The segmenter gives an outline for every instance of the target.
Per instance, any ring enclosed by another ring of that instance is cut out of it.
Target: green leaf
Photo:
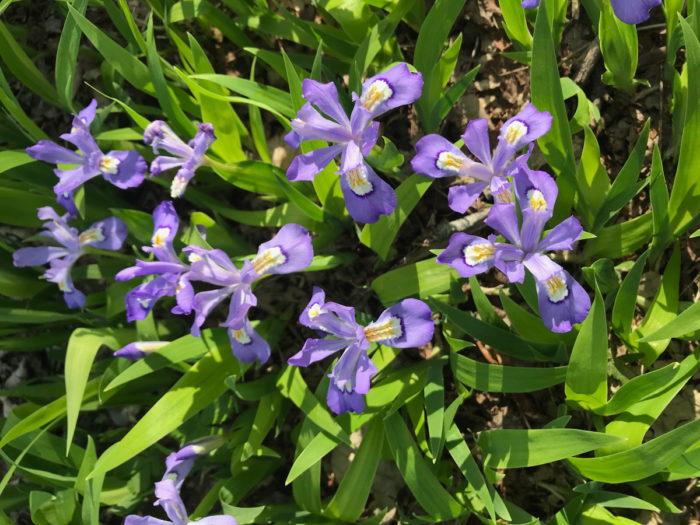
[[[565,388],[567,403],[585,410],[593,410],[604,405],[607,400],[607,376],[608,360],[607,327],[605,313],[605,306],[600,291],[596,285],[595,298],[587,318],[582,324],[572,350],[567,372]]]
[[[569,458],[570,463],[584,476],[594,480],[609,483],[624,483],[638,480],[648,477],[665,469],[675,460],[681,456],[686,450],[700,439],[700,420],[695,420],[634,448],[614,454],[593,458]]]
[[[631,329],[636,304],[637,294],[641,278],[649,253],[645,251],[638,258],[620,286],[616,296],[612,312],[612,325],[616,335],[625,341],[628,341]]]
[[[429,367],[426,383],[424,389],[425,411],[429,436],[429,441],[430,451],[433,458],[439,458],[444,441],[444,406],[445,402],[443,378],[443,368],[444,364],[443,360],[437,360]]]
[[[678,235],[692,224],[698,212],[697,203],[700,198],[700,185],[697,181],[697,167],[700,163],[700,150],[697,146],[700,142],[700,75],[700,43],[696,34],[690,26],[684,19],[680,18],[686,49],[687,73],[688,77],[687,92],[687,106],[685,111],[680,152],[669,204],[671,228],[674,234]],[[696,11],[693,16],[697,21],[700,17]]]
[[[533,38],[528,28],[524,10],[521,6],[522,1],[514,0],[499,0],[499,6],[503,15],[503,27],[511,41],[517,49],[528,50],[532,48]]]
[[[663,168],[663,163],[660,151],[657,143],[655,143],[652,157],[651,180],[649,194],[652,207],[653,227],[653,237],[651,249],[652,255],[652,259],[656,259],[659,253],[668,246],[672,238],[670,228],[669,194]]]
[[[575,190],[575,177],[576,169],[570,130],[562,91],[554,45],[547,10],[547,2],[541,2],[537,12],[532,51],[531,83],[532,101],[539,111],[549,111],[553,118],[552,126],[549,132],[537,141],[550,165],[557,175],[559,189],[559,193],[555,207],[554,220],[559,221],[569,216]]]
[[[321,404],[313,393],[309,389],[296,366],[287,366],[280,376],[277,382],[277,387],[285,398],[289,399],[306,414],[307,417],[331,436],[335,438],[340,442],[350,445],[351,443],[349,436],[333,418],[326,408]]]
[[[95,466],[88,479],[109,471],[117,467],[141,452],[178,427],[185,421],[198,413],[224,393],[227,389],[224,381],[227,376],[237,371],[239,364],[233,357],[228,347],[212,346],[207,354],[203,357],[167,392],[151,408],[129,431],[122,439],[110,447],[99,457]]]
[[[325,432],[318,432],[296,457],[290,469],[285,481],[285,485],[289,484],[314,465],[318,464],[320,460],[338,446],[338,441],[329,437]]]
[[[90,371],[96,354],[102,345],[106,345],[113,350],[117,350],[132,341],[134,336],[133,330],[127,329],[120,330],[106,329],[96,329],[78,328],[71,334],[67,347],[64,370],[66,391],[67,431],[66,442],[66,454],[71,446]]]
[[[453,352],[451,358],[452,369],[456,379],[468,386],[477,390],[488,392],[497,392],[520,393],[542,390],[564,382],[567,374],[567,367],[541,368],[517,366],[509,366],[495,365],[478,362]]]
[[[652,235],[652,213],[646,213],[632,219],[603,228],[597,234],[597,238],[587,241],[584,251],[584,258],[589,259],[604,258],[617,259],[633,253],[649,241]]]
[[[491,468],[519,468],[544,464],[565,459],[594,450],[603,446],[622,441],[624,438],[600,433],[574,429],[551,429],[522,430],[518,429],[504,429],[485,431],[480,434],[477,442],[483,453],[485,465]]]
[[[696,302],[682,312],[671,321],[665,324],[660,328],[649,335],[641,338],[637,341],[641,343],[674,338],[681,338],[686,335],[694,332],[700,329],[700,302]]]
[[[405,423],[397,412],[385,419],[385,434],[394,460],[402,477],[417,501],[430,516],[438,521],[453,519],[458,517],[466,512],[440,483],[424,460]]]
[[[597,139],[590,127],[584,127],[585,136],[584,145],[576,175],[578,181],[577,204],[576,208],[587,230],[592,230],[596,213],[602,205],[610,187],[607,172],[600,159],[600,150]]]
[[[381,216],[377,222],[365,225],[360,236],[360,242],[373,250],[383,259],[387,258],[392,243],[399,229],[422,196],[432,184],[432,179],[414,173],[396,189],[397,205],[393,213],[388,216]]]
[[[416,295],[423,299],[449,290],[451,283],[460,278],[459,274],[452,268],[437,264],[435,257],[395,269],[385,273],[374,279],[371,284],[372,289],[376,292],[380,300],[385,306],[389,306],[409,296]]]
[[[638,47],[637,30],[635,25],[626,23],[617,18],[609,2],[604,2],[601,11],[598,34],[600,39],[600,47],[606,69],[602,77],[603,82],[616,87],[629,93],[633,93],[635,86],[640,82],[633,79],[637,69],[638,57]]]
[[[59,99],[62,105],[66,108],[73,109],[72,99],[73,97],[73,87],[74,73],[76,69],[80,41],[82,33],[77,26],[75,20],[71,17],[66,17],[56,53],[55,78],[57,93]],[[74,0],[73,7],[83,16],[89,0]]]
[[[380,418],[373,418],[362,438],[362,441],[352,461],[335,494],[329,503],[327,509],[328,515],[347,522],[356,522],[363,512],[372,486],[384,442],[384,426]]]

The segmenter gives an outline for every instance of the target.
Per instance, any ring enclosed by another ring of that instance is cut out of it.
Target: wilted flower
[[[434,178],[453,176],[464,176],[479,180],[478,182],[450,187],[448,195],[448,204],[451,209],[464,214],[488,185],[496,202],[511,202],[510,183],[506,177],[511,174],[511,159],[516,152],[547,133],[551,129],[552,116],[548,111],[540,112],[532,104],[528,104],[519,113],[504,123],[501,128],[496,148],[492,155],[488,132],[488,124],[485,118],[469,121],[462,138],[467,148],[480,162],[471,160],[449,141],[436,134],[427,135],[419,140],[415,146],[417,154],[410,163],[415,172]]]
[[[50,267],[44,274],[47,280],[58,284],[59,288],[64,294],[64,299],[69,308],[82,308],[85,302],[85,295],[74,287],[70,273],[73,265],[84,252],[84,248],[89,247],[107,250],[119,250],[127,234],[127,226],[115,216],[94,223],[86,230],[79,234],[77,229],[68,225],[69,213],[59,217],[52,207],[43,207],[38,209],[37,215],[40,220],[45,220],[44,227],[47,231],[41,232],[41,235],[52,238],[62,246],[52,246],[30,247],[17,249],[13,255],[13,262],[16,267],[37,266],[50,262]]]
[[[394,190],[374,172],[364,159],[376,142],[379,124],[372,120],[392,108],[411,103],[420,96],[423,83],[421,73],[411,73],[405,63],[401,63],[363,82],[362,92],[359,97],[353,93],[354,107],[349,119],[340,104],[336,87],[333,83],[322,84],[309,79],[303,81],[303,96],[308,101],[299,111],[297,117],[291,121],[292,131],[284,137],[289,146],[296,149],[302,141],[315,140],[324,140],[335,144],[295,157],[287,171],[288,180],[311,180],[340,154],[340,184],[349,214],[358,222],[375,223],[380,216],[392,213],[397,202]]]
[[[187,313],[191,311],[194,292],[187,276],[190,267],[179,259],[174,250],[172,243],[178,230],[179,220],[173,205],[170,201],[164,201],[156,207],[153,214],[154,226],[151,247],[143,247],[144,251],[152,253],[157,260],[153,261],[136,260],[136,265],[120,271],[114,278],[118,281],[128,281],[138,276],[153,275],[158,276],[129,291],[126,296],[127,316],[128,321],[145,319],[157,300],[164,296],[176,296],[177,306],[173,309],[173,313]]]
[[[144,142],[151,145],[156,155],[159,149],[163,149],[176,157],[158,155],[150,165],[151,176],[155,176],[166,170],[179,167],[171,186],[171,198],[178,198],[183,195],[189,182],[195,175],[195,171],[204,161],[204,155],[209,147],[216,139],[213,126],[209,123],[199,124],[197,133],[190,142],[186,143],[177,136],[167,124],[159,119],[150,123],[144,131]]]
[[[89,125],[94,118],[97,103],[94,99],[89,105],[73,118],[71,131],[59,137],[77,147],[80,153],[71,151],[49,140],[41,140],[35,145],[26,149],[27,154],[34,159],[54,164],[78,165],[68,170],[54,169],[54,173],[59,177],[59,181],[54,187],[58,202],[65,207],[72,218],[78,213],[73,199],[73,192],[85,182],[99,175],[112,184],[122,189],[137,187],[143,180],[147,165],[139,153],[135,150],[102,152],[89,131]]]
[[[265,274],[284,274],[303,270],[312,262],[313,250],[308,230],[296,224],[287,224],[270,240],[260,245],[257,255],[252,261],[245,259],[240,270],[235,266],[224,252],[218,249],[208,250],[195,246],[186,247],[191,263],[191,269],[188,275],[189,280],[205,282],[218,287],[217,289],[197,293],[194,297],[195,320],[191,331],[192,335],[199,336],[201,327],[207,316],[217,305],[230,296],[229,312],[226,320],[221,325],[227,328],[233,352],[236,358],[245,363],[251,363],[258,359],[262,364],[269,358],[270,348],[267,342],[255,332],[247,318],[248,309],[257,304],[257,299],[251,288],[252,283]]]
[[[637,24],[649,19],[651,9],[661,4],[662,0],[610,0],[616,16],[622,21],[629,24]],[[535,8],[539,6],[540,0],[523,0],[521,6],[524,8]]]
[[[505,274],[510,282],[523,282],[525,267],[531,272],[536,281],[540,314],[546,327],[555,332],[566,332],[571,330],[573,324],[583,322],[590,308],[590,298],[578,282],[563,268],[541,252],[552,250],[573,249],[573,243],[581,236],[582,228],[578,220],[572,216],[557,225],[541,240],[544,225],[551,216],[558,192],[557,185],[547,173],[529,170],[525,163],[519,163],[514,175],[515,191],[523,216],[522,226],[519,226],[514,203],[501,203],[494,205],[485,223],[505,237],[512,244],[495,242],[494,235],[486,239],[457,232],[452,236],[446,250],[439,255],[437,261],[454,267],[461,275],[466,277],[486,271],[494,265]]]
[[[432,339],[434,328],[431,311],[424,302],[414,299],[406,299],[384,311],[376,321],[364,327],[355,321],[355,309],[332,302],[325,302],[325,291],[315,286],[312,297],[299,319],[301,323],[333,338],[307,339],[302,349],[288,360],[289,365],[306,366],[341,350],[343,353],[329,375],[331,379],[327,396],[328,406],[338,415],[349,411],[359,413],[363,412],[365,407],[364,395],[369,391],[371,378],[378,370],[367,354],[371,342],[377,342],[389,346],[401,348],[422,346]]]

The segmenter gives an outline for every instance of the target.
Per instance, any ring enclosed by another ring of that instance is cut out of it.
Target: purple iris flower
[[[299,111],[297,117],[291,121],[292,130],[284,138],[290,147],[297,148],[301,142],[311,140],[324,140],[335,144],[295,157],[286,173],[289,181],[311,180],[340,154],[340,182],[348,213],[358,222],[375,223],[381,215],[390,215],[396,207],[397,200],[393,188],[380,178],[364,160],[377,140],[379,124],[372,120],[393,108],[411,103],[419,97],[422,91],[423,81],[420,73],[411,73],[405,63],[401,63],[386,71],[370,78],[363,83],[361,96],[353,95],[354,106],[349,119],[339,102],[337,90],[333,83],[322,84],[309,79],[303,81],[303,96],[308,101]]]
[[[227,442],[230,437],[226,434],[220,434],[199,439],[186,445],[179,450],[168,455],[166,459],[166,471],[163,476],[162,480],[169,479],[173,479],[177,490],[180,490],[185,478],[191,470],[194,464],[194,460],[206,454]]]
[[[364,327],[355,321],[355,309],[332,302],[325,302],[325,291],[315,286],[312,297],[299,319],[301,323],[333,338],[307,339],[302,349],[288,360],[288,365],[307,366],[341,350],[343,353],[329,375],[331,379],[327,396],[327,404],[335,414],[350,412],[362,413],[365,407],[364,395],[369,391],[371,378],[378,370],[367,354],[371,342],[377,342],[389,346],[401,348],[422,346],[432,339],[434,328],[431,310],[424,302],[416,299],[406,299],[385,310],[376,321]]]
[[[109,182],[122,189],[136,187],[143,181],[147,166],[140,154],[136,150],[122,151],[110,151],[105,155],[99,148],[88,127],[95,116],[97,102],[94,100],[74,118],[71,131],[59,137],[77,147],[80,153],[72,151],[51,141],[41,140],[35,145],[26,149],[27,154],[34,159],[56,164],[78,165],[68,170],[54,169],[54,173],[59,177],[59,181],[54,187],[58,202],[74,217],[78,213],[72,196],[76,189],[88,180],[100,175]]]
[[[270,354],[269,344],[252,328],[247,316],[248,310],[257,304],[257,299],[251,290],[252,283],[265,274],[284,274],[304,270],[313,260],[313,250],[309,233],[305,228],[295,224],[287,224],[281,228],[271,240],[260,245],[256,257],[251,260],[245,259],[240,270],[235,266],[224,252],[218,249],[208,250],[195,246],[186,247],[192,265],[188,279],[213,284],[217,289],[197,293],[194,297],[193,306],[195,313],[195,320],[191,330],[192,335],[199,336],[201,327],[207,316],[219,303],[230,297],[228,317],[221,325],[227,328],[234,356],[241,362],[252,363],[257,359],[262,363],[266,362]]]
[[[535,276],[540,314],[545,325],[553,332],[569,332],[573,324],[583,322],[590,308],[590,298],[581,285],[564,269],[541,252],[552,250],[572,249],[574,243],[582,234],[582,227],[578,220],[572,216],[558,224],[540,241],[546,221],[552,216],[558,191],[555,181],[545,172],[530,170],[524,162],[517,164],[518,168],[513,172],[516,196],[522,212],[522,226],[519,227],[514,203],[500,203],[494,205],[485,223],[505,237],[509,243],[497,243],[493,235],[486,239],[457,232],[452,236],[446,250],[438,256],[437,261],[454,267],[461,275],[466,277],[486,271],[494,265],[505,274],[510,282],[523,282],[525,267]]]
[[[127,235],[127,226],[115,216],[94,223],[86,230],[79,234],[78,229],[68,226],[69,214],[60,216],[50,207],[43,207],[38,209],[37,215],[40,220],[45,220],[44,230],[40,235],[50,237],[62,246],[48,246],[20,248],[13,253],[13,262],[16,267],[39,266],[49,262],[51,267],[43,274],[47,280],[58,284],[59,288],[64,294],[64,300],[69,308],[82,308],[85,302],[85,295],[74,287],[70,273],[73,265],[84,252],[85,247],[116,251],[120,249]]]
[[[114,352],[113,356],[124,358],[131,361],[137,361],[156,351],[170,343],[169,341],[139,341],[137,342],[133,342],[125,346]]]
[[[209,123],[199,124],[197,133],[190,142],[186,143],[177,136],[168,125],[159,119],[150,123],[144,131],[144,142],[152,146],[155,155],[160,148],[175,156],[157,156],[151,164],[150,168],[151,176],[155,176],[166,170],[179,167],[171,186],[171,198],[178,198],[183,195],[190,180],[194,177],[196,169],[205,162],[204,156],[208,148],[216,139],[213,126]]]
[[[661,4],[662,0],[610,0],[616,16],[622,21],[628,24],[637,24],[646,21],[650,16],[650,10],[655,7]],[[521,6],[527,9],[539,7],[540,0],[523,0]]]
[[[453,186],[449,189],[448,198],[449,207],[456,212],[465,213],[486,187],[489,186],[496,202],[511,202],[510,183],[506,177],[512,172],[511,159],[516,152],[547,133],[551,129],[552,116],[548,111],[540,112],[532,104],[528,104],[519,113],[504,123],[500,131],[496,148],[492,155],[488,132],[488,124],[485,118],[469,121],[462,138],[467,148],[480,162],[471,160],[449,141],[436,134],[430,134],[420,139],[415,146],[417,154],[410,163],[415,172],[434,178],[453,176],[470,177],[479,181],[464,185]]]
[[[222,515],[208,517],[195,521],[190,521],[186,510],[180,496],[179,489],[174,480],[169,478],[155,483],[155,494],[158,499],[155,504],[161,506],[169,518],[169,521],[163,520],[149,516],[143,517],[132,515],[126,516],[125,525],[237,525],[236,520],[232,516]]]
[[[179,220],[173,205],[170,201],[165,201],[156,207],[153,214],[154,226],[151,247],[142,247],[144,251],[152,253],[156,260],[152,261],[136,260],[136,265],[120,271],[114,278],[118,281],[128,281],[138,276],[153,275],[157,276],[129,291],[126,296],[127,316],[127,321],[144,320],[160,297],[167,296],[175,296],[177,303],[172,312],[178,314],[183,313],[188,314],[192,309],[194,292],[186,274],[191,268],[179,259],[174,250],[172,243],[178,230]]]

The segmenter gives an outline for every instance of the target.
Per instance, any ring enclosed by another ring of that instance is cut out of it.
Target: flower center
[[[512,203],[512,195],[510,189],[511,188],[508,188],[503,190],[496,195],[496,201],[500,202],[501,203]]]
[[[171,198],[177,198],[181,197],[184,193],[188,183],[187,179],[179,175],[176,175],[173,180],[171,186]]]
[[[569,292],[567,287],[563,279],[559,275],[555,275],[545,281],[545,283],[549,297],[552,302],[560,302],[567,297]]]
[[[464,248],[463,252],[465,263],[471,267],[483,262],[488,262],[494,258],[495,248],[491,243],[479,243],[477,244],[472,244]]]
[[[241,328],[239,329],[230,329],[231,336],[240,344],[248,344],[251,340],[249,336],[245,330],[245,328]]]
[[[59,290],[63,292],[70,292],[74,290],[69,286],[68,286],[66,282],[62,278],[58,283]]]
[[[201,260],[201,256],[193,252],[189,252],[188,256],[188,260],[190,263],[194,263],[200,260]]]
[[[150,342],[138,342],[134,343],[135,348],[140,351],[147,354],[154,352],[170,343],[168,342],[161,342],[154,341]]]
[[[440,169],[456,173],[458,173],[463,164],[463,159],[456,156],[448,152],[444,151],[439,154],[436,165]]]
[[[371,84],[366,92],[362,94],[361,101],[362,106],[371,111],[379,104],[387,100],[393,95],[393,91],[389,85],[389,84],[382,80],[376,80]]]
[[[101,157],[99,165],[99,170],[103,173],[111,174],[113,175],[117,173],[120,162],[117,158],[106,155]]]
[[[373,189],[372,183],[367,178],[363,167],[362,166],[350,170],[346,173],[349,186],[352,191],[359,196],[363,196],[371,192]]]
[[[151,299],[145,298],[147,299],[139,298],[137,300],[142,307],[144,308],[148,308],[151,303]]]
[[[367,326],[364,330],[365,337],[370,342],[374,342],[382,340],[398,338],[402,336],[403,332],[401,321],[398,317],[393,316],[381,323],[374,323]]]
[[[253,260],[252,265],[255,271],[260,275],[269,270],[286,262],[287,261],[287,257],[279,247],[275,246],[264,251]]]
[[[530,208],[536,211],[546,211],[547,207],[547,203],[543,195],[538,189],[532,189],[527,192],[528,201],[529,199]]]
[[[101,229],[102,228],[91,228],[80,234],[78,238],[79,245],[83,245],[88,243],[99,242],[103,241],[105,238]]]
[[[308,316],[310,320],[312,320],[316,317],[321,314],[321,307],[319,303],[315,303],[309,308],[308,312]]]
[[[528,128],[526,124],[520,121],[515,121],[509,125],[505,133],[505,138],[508,143],[514,144],[522,137],[528,132]]]
[[[158,228],[154,234],[152,238],[152,242],[153,246],[161,248],[165,247],[165,239],[169,236],[170,232],[170,228]]]

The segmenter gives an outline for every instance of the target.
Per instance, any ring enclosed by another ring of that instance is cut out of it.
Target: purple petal
[[[44,246],[38,247],[27,247],[16,250],[13,254],[13,265],[17,267],[40,266],[45,264],[53,259],[64,256],[68,254],[68,250],[62,247]]]
[[[170,153],[179,157],[188,158],[193,154],[192,148],[176,135],[169,126],[159,119],[150,123],[144,131],[144,142],[152,146],[154,154],[158,153],[158,149],[163,149]]]
[[[520,158],[514,162],[518,167],[512,172],[516,191],[516,196],[522,210],[529,209],[539,213],[546,214],[547,219],[551,218],[558,193],[558,189],[556,183],[552,177],[545,172],[531,170]]]
[[[207,250],[196,246],[190,245],[183,249],[188,255],[191,265],[189,276],[190,281],[203,281],[218,286],[226,286],[239,283],[241,282],[241,272],[235,267],[226,253],[219,249]]]
[[[257,305],[257,299],[248,286],[241,285],[236,288],[231,297],[227,319],[221,326],[233,327],[237,328],[243,325],[246,319],[247,314],[250,308]]]
[[[315,362],[323,359],[343,349],[349,344],[349,340],[337,339],[318,339],[308,338],[305,342],[301,350],[288,359],[287,363],[290,365],[305,367]]]
[[[498,232],[509,241],[514,244],[520,244],[520,235],[516,213],[514,204],[504,204],[498,203],[493,206],[484,222],[490,227]]]
[[[199,162],[213,142],[217,140],[214,131],[214,126],[210,123],[198,124],[198,129],[192,141],[191,147],[193,148],[194,156],[197,157]]]
[[[509,282],[514,283],[522,283],[524,279],[524,265],[522,261],[525,255],[522,250],[514,246],[501,243],[496,243],[495,258],[494,265],[505,274]]]
[[[174,482],[172,479],[165,479],[155,483],[155,494],[158,499],[156,504],[161,506],[165,511],[171,521],[175,524],[180,525],[186,525],[188,522],[188,515]]]
[[[411,161],[412,169],[417,173],[425,175],[433,178],[437,178],[460,175],[464,175],[464,167],[473,163],[460,150],[447,140],[440,136],[435,134],[431,134],[422,138],[416,143],[415,147],[417,154]]]
[[[175,279],[173,274],[161,275],[136,287],[128,292],[125,297],[127,317],[127,322],[131,322],[135,320],[142,320],[146,318],[158,299],[164,296],[172,296],[175,292]]]
[[[68,308],[75,309],[82,309],[85,303],[86,299],[85,295],[81,291],[74,289],[68,292],[64,292],[63,297],[66,304]]]
[[[149,516],[143,517],[138,516],[134,515],[128,515],[125,520],[124,525],[172,525],[172,522],[163,520]]]
[[[126,358],[127,360],[136,361],[156,351],[170,343],[167,341],[141,341],[131,343],[114,352],[113,356]]]
[[[526,255],[523,260],[523,263],[538,281],[545,281],[562,270],[561,266],[556,263],[544,254],[536,253]]]
[[[152,261],[147,261],[135,260],[135,266],[126,268],[117,273],[114,280],[121,281],[127,281],[139,276],[159,274],[179,274],[185,269],[184,265],[170,262]]]
[[[369,78],[363,83],[362,92],[359,101],[362,106],[370,111],[373,118],[393,108],[412,103],[420,97],[423,85],[422,75],[418,73],[410,73],[406,63],[400,63],[388,70]]]
[[[302,313],[299,318],[300,323],[310,328],[315,328],[312,320],[322,312],[322,308],[325,302],[325,291],[319,287],[314,286],[312,296],[309,302]]]
[[[573,279],[569,273],[562,269],[560,273],[554,275],[545,281],[536,281],[540,314],[546,327],[552,331],[561,333],[570,331],[573,325],[584,321],[588,314],[591,304],[589,296],[580,284]]]
[[[582,225],[574,216],[570,216],[552,229],[537,246],[537,251],[558,250],[569,250],[573,249],[573,245],[579,238],[583,231]]]
[[[628,24],[638,24],[648,19],[650,15],[649,11],[653,8],[661,4],[661,0],[611,0],[613,9],[617,17],[622,21]]]
[[[348,129],[350,125],[349,120],[344,110],[340,104],[337,89],[333,82],[323,84],[310,79],[304,79],[302,83],[303,96],[306,100],[320,109],[325,114]]]
[[[285,141],[290,148],[295,149],[299,148],[302,139],[294,130],[290,130],[284,137]]]
[[[259,275],[270,273],[275,274],[285,274],[304,270],[310,265],[313,258],[313,249],[310,235],[305,228],[296,224],[291,223],[284,225],[271,240],[260,245],[256,256],[252,262],[252,266]]]
[[[186,273],[179,276],[175,289],[177,305],[173,310],[177,311],[172,313],[182,314],[189,314],[192,310],[194,306],[194,290],[188,278],[188,274]]]
[[[364,395],[354,392],[342,391],[331,381],[327,394],[327,403],[330,409],[336,414],[342,414],[348,412],[362,413],[365,408]]]
[[[99,249],[110,250],[119,250],[127,236],[127,227],[125,223],[116,217],[109,217],[109,218],[96,222],[87,230],[79,235],[79,242],[82,247],[88,245]]]
[[[70,219],[76,218],[78,214],[78,210],[74,200],[73,191],[62,194],[58,194],[56,197],[56,200],[59,205],[63,206],[67,213]]]
[[[140,154],[133,149],[128,151],[110,151],[104,158],[116,159],[117,163],[116,168],[106,171],[102,171],[103,177],[111,183],[121,189],[131,188],[138,186],[143,182],[148,166]]]
[[[431,311],[427,304],[417,299],[407,298],[385,310],[376,321],[368,325],[364,330],[368,342],[379,342],[388,346],[403,348],[423,346],[431,340],[434,332],[434,324]]]
[[[167,156],[157,156],[151,163],[149,168],[151,177],[160,175],[164,171],[171,169],[178,168],[184,164],[185,160],[186,159]]]
[[[297,134],[301,141],[316,140],[323,140],[328,142],[343,143],[353,140],[353,137],[349,125],[342,125],[323,117],[311,104],[307,103],[298,111],[297,117],[290,122],[293,131]]]
[[[195,312],[195,319],[191,329],[191,334],[196,337],[200,337],[200,328],[208,315],[216,306],[232,293],[232,290],[228,288],[221,288],[219,289],[197,293],[194,297],[194,303],[193,307]]]
[[[505,122],[501,129],[499,137],[499,141],[504,141],[513,146],[516,151],[533,141],[548,133],[551,128],[552,118],[551,114],[546,111],[541,112],[533,105],[528,103],[518,114]]]
[[[165,461],[166,465],[166,470],[162,478],[163,481],[168,478],[173,480],[176,490],[179,492],[186,477],[194,466],[194,462],[196,455],[180,454],[183,450],[182,448],[180,451],[171,453],[167,456]]]
[[[480,237],[474,236],[461,232],[457,232],[451,236],[450,240],[447,247],[437,258],[437,262],[441,264],[446,264],[456,269],[462,277],[468,277],[482,273],[494,266],[494,259],[495,247],[492,241]]]
[[[494,203],[501,203],[508,204],[513,203],[512,184],[506,177],[494,176],[491,180],[490,185],[490,189],[494,199]]]
[[[448,189],[448,205],[453,211],[464,214],[479,196],[488,185],[488,182],[482,182],[481,181],[463,185],[453,186]]]
[[[154,209],[153,216],[154,227],[151,241],[154,248],[172,248],[172,242],[179,228],[179,218],[171,201],[163,201]]]
[[[252,363],[258,360],[262,365],[269,359],[271,351],[269,345],[266,340],[259,335],[253,328],[249,320],[246,318],[242,326],[236,328],[228,327],[228,333],[232,349],[234,355],[240,362],[247,363]]]
[[[76,118],[86,126],[89,126],[94,119],[96,115],[97,103],[97,99],[92,99],[90,103],[76,115],[75,119]]]
[[[362,155],[366,157],[377,142],[379,126],[379,122],[374,122],[367,126],[361,136],[360,147]]]
[[[320,172],[339,154],[345,149],[345,144],[337,144],[330,146],[321,148],[302,155],[296,156],[291,163],[286,173],[287,178],[291,181],[304,180],[313,180],[316,174]]]
[[[84,164],[88,161],[86,157],[56,144],[54,142],[46,140],[41,140],[34,146],[26,148],[26,152],[31,158],[54,164]]]
[[[72,129],[70,133],[60,135],[60,138],[75,145],[88,159],[102,156],[101,150],[98,147],[87,126],[76,122],[76,126]]]
[[[84,183],[100,174],[99,170],[95,170],[87,165],[68,170],[63,170],[55,169],[54,172],[59,178],[59,182],[55,185],[53,189],[57,196],[59,195],[72,192]]]
[[[520,246],[524,252],[528,253],[535,252],[541,237],[544,226],[548,218],[544,212],[539,212],[529,208],[525,208],[522,213],[523,217]]]
[[[392,187],[380,178],[376,174],[368,164],[362,162],[359,166],[346,172],[341,173],[340,183],[347,210],[356,222],[371,223],[378,221],[381,215],[390,215],[395,209],[397,202],[397,197]]]
[[[477,157],[483,164],[487,166],[491,165],[492,159],[491,147],[489,138],[488,123],[484,117],[478,119],[470,120],[467,125],[464,133],[462,136],[464,143],[471,153]]]
[[[237,525],[236,520],[232,516],[223,515],[214,516],[206,517],[196,521],[190,522],[189,521],[190,525]]]
[[[522,8],[529,9],[535,8],[539,6],[539,4],[540,0],[523,0],[521,6]]]

